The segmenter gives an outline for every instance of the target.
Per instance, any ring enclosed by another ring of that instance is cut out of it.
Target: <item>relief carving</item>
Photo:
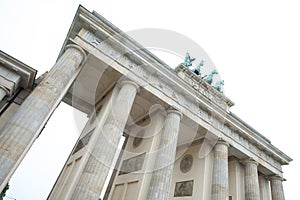
[[[141,170],[143,166],[144,161],[146,153],[144,153],[137,156],[124,160],[122,164],[121,169],[119,173],[119,175],[122,175],[137,171]]]
[[[194,181],[193,180],[189,180],[189,181],[176,182],[175,187],[174,197],[175,197],[192,196],[193,194],[193,185]]]

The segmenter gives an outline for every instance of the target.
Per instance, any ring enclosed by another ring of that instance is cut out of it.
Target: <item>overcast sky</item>
[[[0,7],[0,49],[39,71],[39,75],[53,66],[67,33],[79,4],[91,11],[95,10],[123,31],[145,28],[162,28],[178,32],[193,40],[203,48],[211,58],[225,82],[225,95],[236,103],[231,110],[241,118],[265,136],[271,140],[273,144],[295,160],[289,166],[283,167],[284,177],[288,180],[284,184],[286,199],[299,199],[299,171],[300,167],[298,150],[300,101],[299,93],[300,43],[300,7],[297,2],[288,0],[280,1],[255,0],[249,1],[214,1],[210,0],[204,1],[134,1],[43,1],[24,1],[2,0]],[[80,127],[74,125],[74,110],[67,106],[61,105],[50,120],[44,132],[36,142],[11,180],[11,188],[8,192],[8,196],[18,199],[39,200],[47,197],[76,140]]]

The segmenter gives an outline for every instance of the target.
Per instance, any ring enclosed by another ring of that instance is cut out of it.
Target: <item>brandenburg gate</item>
[[[174,199],[231,200],[284,200],[282,165],[286,165],[293,160],[270,143],[270,141],[229,110],[235,104],[223,94],[223,82],[214,80],[217,74],[215,70],[205,75],[201,73],[201,67],[206,64],[201,63],[196,67],[191,66],[193,60],[187,52],[185,60],[174,69],[168,66],[153,54],[94,11],[90,12],[83,7],[79,6],[56,63],[49,72],[37,79],[35,70],[3,52],[0,55],[0,180],[2,191],[26,154],[61,101],[66,103],[87,114],[89,118],[48,197],[49,200],[73,199],[83,200],[98,200],[101,192],[106,189],[104,199],[115,200],[132,200],[137,199],[160,200]]]

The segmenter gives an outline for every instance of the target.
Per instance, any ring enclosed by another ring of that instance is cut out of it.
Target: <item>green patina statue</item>
[[[193,64],[191,63],[197,58],[191,58],[188,52],[187,52],[183,63],[182,64],[187,67],[189,67]]]
[[[6,193],[9,188],[9,183],[7,183],[3,190],[0,194],[0,200],[2,200],[6,195]]]
[[[204,66],[204,62],[202,59],[201,61],[197,66],[196,68],[192,70],[195,74],[201,77],[201,67]]]
[[[211,84],[213,81],[213,76],[216,74],[218,74],[217,70],[213,70],[210,74],[202,78],[209,84]]]
[[[220,80],[222,81],[218,81],[215,85],[216,86],[213,86],[215,89],[222,93],[224,92],[223,89],[224,84],[224,80]]]

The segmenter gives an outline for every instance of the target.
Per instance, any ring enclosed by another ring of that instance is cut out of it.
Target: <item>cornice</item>
[[[0,64],[6,68],[12,71],[21,76],[21,83],[20,81],[21,86],[25,89],[32,89],[34,84],[35,79],[37,72],[38,71],[34,69],[20,61],[11,56],[0,50]]]

